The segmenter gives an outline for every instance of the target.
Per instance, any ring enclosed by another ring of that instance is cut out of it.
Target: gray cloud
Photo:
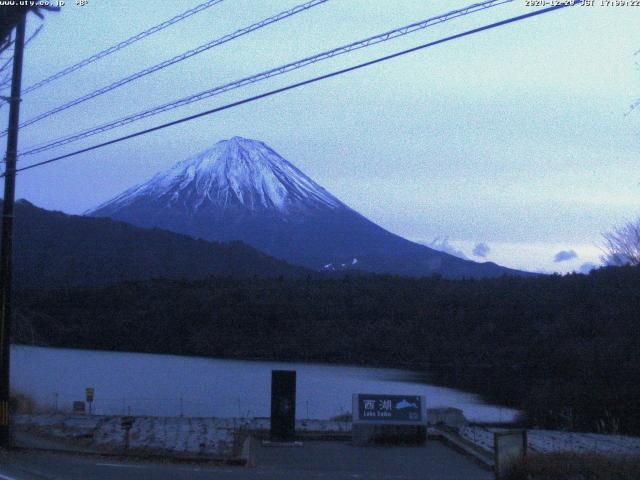
[[[468,260],[468,257],[460,250],[455,247],[449,243],[449,237],[436,237],[433,241],[429,243],[425,242],[424,244],[429,247],[434,249],[463,259]]]
[[[599,266],[591,262],[586,262],[581,265],[578,270],[579,273],[587,275],[592,270],[598,267]]]
[[[557,253],[556,254],[554,258],[554,262],[557,262],[555,263],[571,260],[577,258],[578,258],[578,254],[573,250],[564,251],[566,250],[564,250]]]
[[[485,258],[488,254],[490,250],[489,246],[485,243],[480,242],[482,243],[477,243],[472,252],[474,256],[481,257]]]

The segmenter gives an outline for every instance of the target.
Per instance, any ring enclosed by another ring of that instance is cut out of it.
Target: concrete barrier
[[[462,410],[455,408],[433,408],[427,410],[428,425],[449,428],[457,431],[458,430],[467,424],[467,419],[465,418]]]

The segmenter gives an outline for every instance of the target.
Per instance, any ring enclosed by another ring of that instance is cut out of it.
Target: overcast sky
[[[20,174],[17,181],[17,195],[45,208],[78,214],[182,159],[234,135],[262,140],[346,203],[385,228],[410,239],[454,249],[472,259],[532,270],[567,272],[598,261],[602,232],[640,214],[640,112],[625,116],[630,104],[640,96],[640,73],[633,53],[640,48],[640,7],[591,7],[569,8],[428,49],[369,68]],[[464,1],[383,0],[333,0],[180,63],[20,131],[21,149],[337,46],[467,5]],[[24,97],[21,116],[25,120],[117,79],[302,2],[283,0],[228,0]],[[196,0],[167,2],[132,2],[125,0],[90,0],[84,8],[69,0],[59,13],[46,15],[42,32],[26,48],[23,86],[28,86],[54,72],[200,3]],[[26,164],[238,99],[514,15],[533,10],[518,1],[441,24],[416,33],[172,111],[106,134],[22,160]],[[33,15],[29,17],[29,33],[42,22]],[[8,109],[0,110],[5,124]]]

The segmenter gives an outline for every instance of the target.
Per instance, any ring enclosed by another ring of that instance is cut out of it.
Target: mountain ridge
[[[185,235],[158,229],[146,229],[116,220],[73,215],[42,209],[24,200],[18,200],[15,206],[14,245],[13,254],[14,277],[17,288],[45,288],[75,286],[94,286],[156,278],[194,281],[214,275],[231,276],[236,278],[285,276],[290,277],[306,276],[312,272],[301,267],[293,266],[269,256],[241,242],[226,244],[195,239]]]
[[[238,137],[216,143],[213,147],[177,163],[172,167],[129,189],[97,207],[87,211],[85,215],[112,218],[147,228],[161,228],[207,240],[224,242],[240,240],[274,257],[318,271],[331,264],[370,272],[415,276],[427,276],[436,273],[451,278],[474,277],[492,277],[504,275],[531,275],[527,272],[509,269],[490,262],[480,263],[461,259],[405,239],[384,229],[349,207],[264,143]]]

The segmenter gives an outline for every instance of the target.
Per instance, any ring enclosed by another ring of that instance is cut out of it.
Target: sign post
[[[352,407],[353,417],[353,442],[358,445],[376,443],[423,443],[426,439],[426,402],[424,396],[412,395],[358,394],[354,394]]]
[[[92,387],[87,387],[85,391],[86,395],[86,401],[89,405],[89,413],[91,416],[92,412],[92,404],[94,397],[94,388]]]
[[[124,449],[127,450],[129,449],[130,441],[130,431],[134,422],[134,418],[131,416],[125,416],[121,418],[121,427],[124,432]]]

